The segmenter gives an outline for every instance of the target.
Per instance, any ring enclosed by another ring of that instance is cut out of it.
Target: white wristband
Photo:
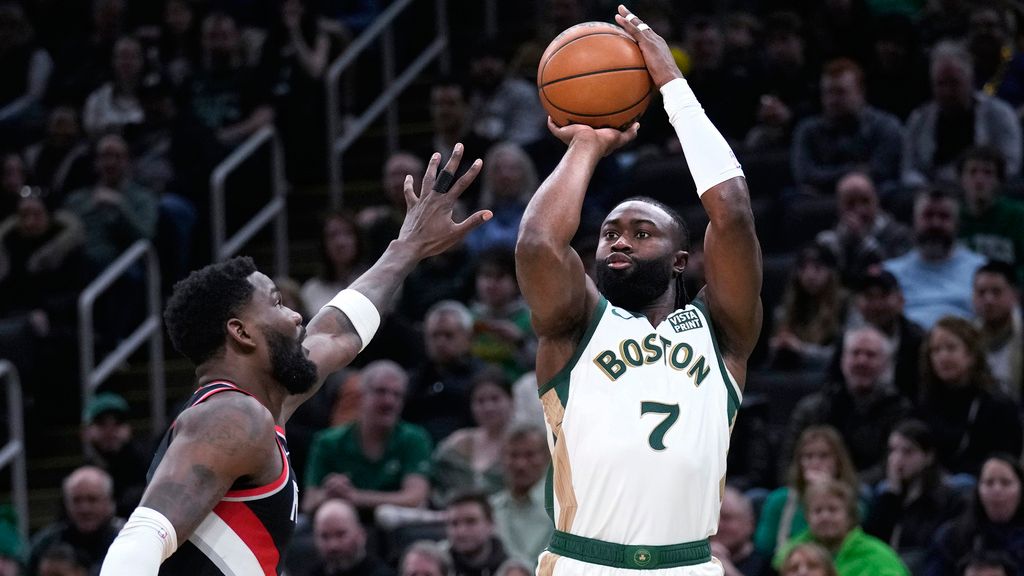
[[[719,131],[708,118],[685,79],[677,78],[665,84],[661,88],[665,110],[682,146],[684,154],[699,195],[716,185],[735,177],[744,175],[742,169],[731,148]]]
[[[342,311],[348,318],[354,327],[361,340],[360,352],[367,346],[374,336],[380,325],[381,319],[379,312],[373,303],[366,296],[355,290],[345,289],[340,292],[330,301],[326,305]]]
[[[100,576],[112,576],[133,575],[156,576],[159,570],[160,564],[174,553],[178,546],[176,532],[169,520],[157,510],[140,506],[135,509],[108,550],[101,568]]]

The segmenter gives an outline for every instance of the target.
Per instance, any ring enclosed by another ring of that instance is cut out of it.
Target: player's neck
[[[270,411],[274,418],[275,422],[279,420],[286,392],[283,388],[275,383],[270,376],[252,368],[250,364],[242,362],[234,362],[229,359],[210,360],[196,369],[198,384],[202,386],[217,381],[228,381],[253,396]]]

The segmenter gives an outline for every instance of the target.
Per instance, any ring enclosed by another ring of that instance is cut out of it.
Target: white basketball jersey
[[[613,306],[602,297],[573,358],[550,382],[540,388],[553,463],[548,482],[549,503],[556,529],[583,537],[629,545],[670,545],[701,540],[716,533],[732,423],[742,395],[723,362],[704,303],[697,301],[671,314],[655,329],[646,318]]]

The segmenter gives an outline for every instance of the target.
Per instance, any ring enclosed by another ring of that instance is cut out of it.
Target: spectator
[[[324,74],[329,63],[330,40],[327,32],[321,24],[309,0],[286,0],[280,3],[280,20],[274,23],[262,48],[262,69],[270,78],[276,125],[281,135],[288,176],[291,182],[318,183],[325,181],[326,137]]]
[[[35,43],[35,32],[19,2],[4,2],[0,7],[0,28],[3,32],[0,36],[0,74],[4,79],[0,93],[0,148],[7,149],[21,148],[34,140],[43,124],[44,114],[41,101],[47,90],[53,66],[50,54]]]
[[[406,201],[404,193],[404,183],[407,176],[413,176],[413,189],[418,190],[426,167],[420,158],[406,151],[398,151],[391,154],[384,163],[382,178],[383,197],[380,203],[363,209],[358,213],[357,221],[365,239],[366,261],[376,261],[384,251],[392,240],[397,239],[406,210]]]
[[[875,19],[872,28],[873,36],[871,57],[866,68],[867,90],[867,100],[879,108],[891,113],[904,122],[912,111],[926,100],[929,94],[929,83],[926,61],[921,53],[920,34],[912,18],[901,14],[886,14]]]
[[[356,422],[325,430],[314,435],[306,471],[306,491],[303,502],[303,510],[311,514],[327,498],[339,498],[348,502],[365,514],[370,514],[380,503],[409,507],[420,507],[426,502],[429,491],[429,462],[431,442],[425,431],[419,427],[400,420],[403,401],[406,397],[407,377],[401,367],[391,361],[382,360],[370,364],[362,370],[360,380],[363,392],[359,417]]]
[[[493,508],[496,531],[510,556],[529,562],[531,569],[536,567],[537,559],[548,543],[554,527],[546,511],[545,498],[545,476],[550,464],[550,460],[545,429],[531,424],[518,424],[511,428],[505,438],[502,455],[505,484],[505,489],[492,496],[490,501]]]
[[[826,478],[836,479],[849,485],[852,491],[857,490],[858,482],[855,469],[839,434],[830,426],[812,426],[803,431],[797,441],[789,464],[786,485],[771,492],[762,505],[754,539],[756,549],[763,554],[771,556],[792,537],[801,534],[807,527],[803,498],[810,484]]]
[[[16,213],[0,221],[0,348],[2,355],[13,362],[18,369],[30,399],[45,389],[52,393],[76,378],[73,365],[77,328],[77,298],[86,278],[81,256],[84,237],[81,223],[72,215],[64,211],[50,212],[38,188],[23,187],[19,195]],[[55,407],[49,406],[47,412],[52,418]],[[48,383],[44,388],[37,384]]]
[[[40,557],[36,576],[88,576],[87,568],[80,554],[68,544],[58,543],[45,550]]]
[[[774,333],[769,343],[773,365],[779,368],[811,368],[824,366],[832,355],[845,313],[845,295],[841,287],[835,260],[829,251],[820,246],[812,244],[801,250],[783,295],[781,302],[774,311]]]
[[[864,524],[865,531],[887,543],[897,552],[913,574],[922,574],[927,560],[927,552],[936,531],[941,524],[959,515],[964,508],[964,499],[944,482],[942,470],[937,457],[934,437],[925,423],[918,420],[906,420],[897,426],[889,436],[884,480],[879,484],[877,493]]]
[[[912,236],[908,227],[894,220],[892,216],[880,208],[878,195],[870,176],[865,172],[855,171],[842,176],[836,184],[836,195],[838,203],[839,217],[836,228],[820,232],[815,241],[826,248],[835,256],[843,285],[855,288],[869,267],[882,261],[902,255],[912,249]]]
[[[324,502],[317,510],[313,520],[313,532],[316,557],[314,563],[304,571],[291,568],[288,573],[297,576],[394,576],[394,571],[367,550],[367,533],[360,523],[358,513],[352,505],[342,500],[332,499]],[[302,558],[296,558],[293,562],[302,562]]]
[[[968,318],[972,316],[970,283],[966,280],[985,262],[982,257],[956,241],[959,222],[959,207],[951,193],[939,186],[921,191],[915,198],[913,216],[915,248],[903,255],[883,262],[883,267],[895,276],[905,295],[906,316],[928,330],[941,316],[952,315]]]
[[[470,387],[474,377],[483,368],[483,363],[471,355],[471,342],[473,322],[472,313],[458,301],[447,300],[436,303],[427,313],[424,322],[426,360],[413,374],[410,380],[410,388],[404,416],[408,421],[424,426],[436,445],[456,430],[472,426],[472,416],[470,406]]]
[[[865,170],[877,184],[883,195],[895,187],[899,179],[901,132],[899,120],[890,114],[873,108],[866,103],[863,73],[859,65],[849,60],[841,59],[829,63],[824,69],[821,79],[821,92],[822,114],[806,118],[796,127],[792,152],[793,173],[797,184],[803,192],[815,195],[824,195],[831,192],[842,175],[857,169]]]
[[[91,574],[98,570],[109,547],[124,524],[124,519],[114,516],[115,510],[112,480],[106,472],[93,466],[84,466],[76,469],[63,480],[62,487],[62,496],[68,519],[54,522],[43,528],[33,537],[28,560],[28,574],[36,574],[41,556],[54,544],[68,544],[81,556]]]
[[[118,133],[130,140],[146,117],[140,101],[139,93],[143,80],[145,62],[141,42],[132,36],[125,36],[118,39],[114,46],[111,66],[113,78],[99,87],[87,97],[83,111],[83,122],[86,133],[93,138],[109,133]]]
[[[925,576],[951,576],[956,574],[956,567],[961,558],[973,551],[991,550],[1005,552],[1019,567],[1024,565],[1024,508],[1021,504],[1022,489],[1024,477],[1018,457],[1007,454],[994,454],[985,460],[970,508],[957,518],[943,525],[934,537]]]
[[[447,550],[432,541],[419,541],[413,543],[404,553],[399,564],[399,576],[452,576],[452,559]]]
[[[848,331],[845,335],[841,358],[841,380],[829,383],[822,391],[808,395],[799,401],[791,416],[784,455],[791,453],[791,446],[802,431],[812,425],[830,425],[840,433],[862,481],[871,484],[881,479],[884,473],[884,462],[887,437],[896,424],[910,413],[911,404],[887,385],[882,378],[892,369],[892,352],[890,343],[882,333],[873,327],[865,326]]]
[[[988,364],[1000,392],[1020,403],[1024,381],[1024,330],[1020,317],[1018,283],[1016,272],[1008,263],[995,261],[987,263],[976,271],[973,282],[973,297],[974,309],[977,316],[982,348],[986,351]]]
[[[921,398],[919,406],[920,415],[929,425],[935,436],[939,460],[949,472],[977,475],[986,456],[997,450],[1019,455],[1022,447],[1022,429],[1017,407],[1013,401],[996,390],[977,329],[969,321],[954,317],[946,317],[939,320],[929,333],[922,351]]]
[[[128,423],[129,405],[121,396],[111,392],[103,392],[93,397],[84,410],[82,434],[85,446],[86,462],[106,471],[112,479],[117,516],[128,517],[138,504],[145,488],[147,471],[151,457],[133,438],[132,425]]]
[[[779,571],[781,576],[838,576],[831,554],[819,545],[811,542],[806,542],[792,547],[786,556]]]
[[[471,409],[476,426],[455,431],[439,444],[432,457],[433,485],[433,503],[441,508],[459,491],[471,490],[491,494],[501,489],[503,481],[501,458],[502,445],[512,414],[511,386],[508,379],[500,369],[488,365],[475,375],[469,392]]]
[[[960,226],[960,236],[969,248],[992,260],[1004,261],[1015,267],[1018,279],[1024,279],[1024,233],[1018,225],[1024,218],[1024,203],[1004,197],[1000,191],[1006,180],[1004,157],[997,149],[987,146],[969,148],[961,158],[958,167],[960,185],[964,193],[963,211]]]
[[[536,339],[530,321],[530,312],[520,295],[516,274],[514,254],[511,249],[493,248],[480,254],[477,260],[475,280],[476,287],[474,299],[470,306],[474,319],[472,350],[474,356],[484,361],[501,367],[510,380],[516,380],[533,367],[536,349]]]
[[[478,208],[492,210],[493,216],[486,228],[480,227],[470,232],[466,239],[466,246],[472,254],[478,254],[492,248],[514,248],[521,220],[527,203],[539,186],[534,164],[519,145],[509,142],[501,142],[490,148],[487,153],[481,175],[482,185]]]
[[[470,80],[472,84],[468,99],[473,130],[479,137],[495,141],[510,141],[521,146],[540,139],[544,134],[546,113],[541,106],[536,88],[533,84],[508,72],[507,65],[507,56],[495,41],[483,41],[471,53],[469,67]]]
[[[55,66],[48,97],[80,107],[90,93],[108,79],[113,46],[118,38],[126,34],[126,0],[98,0],[90,3],[91,11],[86,10],[84,16],[91,17],[91,22],[77,20],[77,29],[56,39],[54,53]],[[47,21],[53,18],[42,17]]]
[[[492,576],[508,557],[501,541],[496,535],[492,509],[486,496],[476,493],[467,493],[453,499],[446,508],[448,515],[446,525],[446,542],[453,561],[453,576]]]
[[[180,88],[189,80],[196,69],[200,58],[200,36],[196,20],[196,14],[192,3],[187,0],[168,0],[164,6],[158,48],[161,73],[174,88]]]
[[[885,378],[898,391],[913,403],[918,400],[918,388],[920,351],[924,336],[924,331],[920,326],[908,319],[904,313],[905,298],[898,282],[890,272],[879,268],[873,268],[868,271],[859,284],[853,299],[857,313],[866,324],[876,328],[885,334],[894,350],[893,355],[894,364],[891,376],[885,374]],[[837,374],[841,372],[840,362],[841,354],[837,354],[833,363]],[[842,339],[837,347],[838,352],[843,349],[844,344]]]
[[[1017,565],[1006,553],[999,551],[981,551],[970,553],[958,563],[958,575],[963,576],[1012,576],[1019,573]]]
[[[362,255],[362,244],[360,230],[356,222],[348,213],[338,211],[327,214],[323,221],[320,246],[321,263],[318,274],[304,283],[301,290],[302,298],[310,310],[319,310],[335,295],[346,287],[366,269]]]
[[[776,555],[772,563],[780,568],[792,546],[806,542],[813,542],[821,545],[833,555],[837,573],[841,576],[909,576],[909,572],[892,548],[876,538],[867,534],[860,528],[856,492],[847,484],[830,478],[808,486],[804,501],[808,514],[809,530],[791,540]]]
[[[755,516],[752,503],[743,493],[730,486],[726,486],[722,496],[721,508],[717,533],[711,537],[712,554],[722,565],[725,576],[758,576],[770,574],[770,558],[755,549],[752,538],[755,527]]]
[[[93,180],[94,174],[89,159],[89,147],[82,137],[77,111],[70,107],[59,106],[54,108],[49,115],[45,136],[43,140],[28,147],[25,156],[35,184],[48,191],[48,195],[54,205],[60,205],[67,193],[90,184]]]
[[[98,178],[97,184],[90,188],[81,189],[70,194],[65,202],[65,207],[80,218],[85,227],[86,241],[86,256],[93,272],[97,274],[109,265],[136,240],[153,238],[156,232],[157,216],[157,198],[153,192],[136,184],[131,177],[131,160],[126,142],[121,136],[107,135],[99,140],[95,148],[96,159],[95,167]]]
[[[960,155],[972,145],[991,145],[1000,151],[1006,160],[1007,176],[1013,176],[1020,172],[1022,155],[1021,126],[1013,109],[1004,102],[974,89],[973,66],[969,54],[958,44],[943,41],[932,49],[930,69],[933,99],[914,110],[908,118],[903,159],[903,185],[910,187],[920,187],[931,181],[955,179],[955,164]]]

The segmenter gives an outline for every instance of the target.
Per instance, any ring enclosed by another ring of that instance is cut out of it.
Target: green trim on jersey
[[[588,563],[622,569],[639,570],[663,569],[684,566],[689,566],[711,562],[711,551],[708,539],[672,545],[649,546],[645,545],[625,545],[583,537],[561,531],[555,529],[547,549],[552,553]]]
[[[549,464],[545,480],[545,490],[544,501],[545,509],[552,522],[553,526],[556,522],[554,509],[553,478],[553,465]]]
[[[713,324],[712,319],[705,306],[705,303],[700,299],[695,299],[690,303],[698,309],[707,321],[707,326],[712,340],[713,346],[728,394],[728,402],[727,415],[730,426],[734,421],[735,415],[740,405],[740,401],[737,392],[737,384],[733,382],[724,362],[724,357],[721,352],[717,336]]]
[[[601,320],[608,305],[608,301],[601,295],[592,315],[588,328],[577,346],[573,355],[564,367],[547,383],[539,387],[538,392],[541,397],[554,387],[563,407],[567,406],[570,379],[571,373],[589,344]]]

